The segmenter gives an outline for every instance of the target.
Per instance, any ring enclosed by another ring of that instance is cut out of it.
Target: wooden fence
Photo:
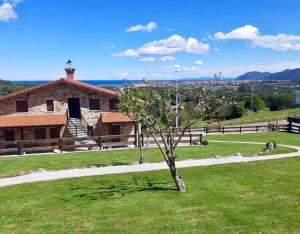
[[[134,135],[120,135],[100,136],[96,136],[77,139],[73,138],[60,138],[56,139],[34,140],[4,141],[0,141],[0,155],[15,154],[22,155],[28,153],[51,152],[55,151],[59,152],[68,151],[72,151],[84,149],[95,149],[100,150],[108,148],[131,147],[138,147],[139,142],[144,145],[147,141],[150,144],[155,144],[155,140],[150,136],[143,132],[140,136]],[[193,145],[201,143],[204,135],[209,134],[243,133],[255,132],[278,131],[287,132],[292,130],[290,125],[259,125],[255,126],[252,126],[241,126],[219,127],[195,127],[191,128],[185,133],[180,142],[186,144]],[[300,133],[300,126],[292,126],[293,133],[294,132]],[[174,133],[179,137],[179,129],[174,129]],[[162,140],[157,133],[156,135],[159,142]]]

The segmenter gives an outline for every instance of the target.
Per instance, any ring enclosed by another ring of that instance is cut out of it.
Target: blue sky
[[[77,70],[76,75],[77,79],[171,79],[185,77],[211,77],[216,73],[222,72],[223,76],[235,76],[251,70],[268,71],[279,71],[288,68],[300,67],[300,1],[294,0],[251,0],[246,1],[230,0],[172,0],[147,0],[108,1],[92,0],[79,1],[63,0],[0,0],[0,78],[8,80],[52,80],[64,76],[65,61],[70,58]]]

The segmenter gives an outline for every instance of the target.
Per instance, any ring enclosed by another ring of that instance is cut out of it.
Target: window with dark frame
[[[60,129],[58,128],[50,128],[50,138],[53,139],[60,138]]]
[[[92,110],[100,110],[100,100],[98,99],[89,99],[89,109]]]
[[[53,100],[46,100],[47,110],[48,111],[54,111],[54,104]]]
[[[119,100],[114,98],[115,99],[109,99],[109,109],[112,110],[116,110],[117,108],[118,103],[119,105]]]
[[[34,130],[35,134],[35,139],[44,139],[48,138],[46,136],[46,128],[39,128]]]
[[[5,141],[15,141],[15,131],[13,130],[4,130],[4,137]]]
[[[16,101],[16,112],[28,112],[28,102],[25,100],[21,100],[23,101]]]

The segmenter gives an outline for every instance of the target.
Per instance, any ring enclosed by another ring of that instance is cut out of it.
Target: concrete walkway
[[[156,170],[169,169],[164,161],[159,163],[147,163],[140,165],[113,166],[109,166],[97,168],[69,169],[65,170],[36,172],[26,175],[8,178],[0,179],[0,187],[4,187],[14,185],[36,182],[72,178],[101,175],[112,174],[116,174],[132,172],[154,171]],[[259,161],[276,159],[287,158],[293,157],[300,156],[300,147],[280,144],[280,146],[291,148],[296,150],[297,152],[283,154],[263,156],[243,157],[245,156],[234,156],[216,159],[216,158],[201,159],[195,160],[194,159],[178,161],[176,162],[177,168],[182,168],[215,165]],[[213,142],[228,142],[238,144],[260,144],[264,145],[266,143],[250,142],[226,141],[210,141]]]

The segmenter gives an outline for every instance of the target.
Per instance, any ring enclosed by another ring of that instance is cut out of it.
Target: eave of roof
[[[61,84],[65,84],[73,86],[90,91],[91,92],[95,92],[115,97],[119,97],[118,93],[114,91],[100,87],[88,84],[75,80],[70,80],[63,78],[62,78],[58,80],[45,83],[22,90],[0,97],[0,101],[1,101],[27,94],[57,85]]]
[[[101,122],[105,124],[120,123],[133,123],[134,121],[124,114],[120,112],[104,112],[102,113],[101,114]]]

